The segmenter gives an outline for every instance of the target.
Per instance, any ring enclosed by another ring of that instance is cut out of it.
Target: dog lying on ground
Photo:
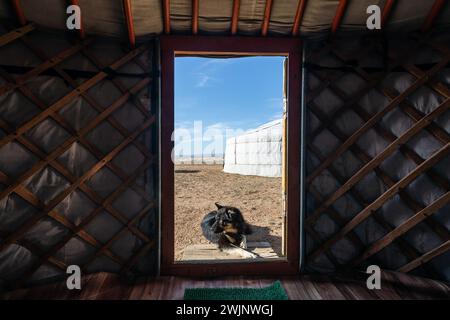
[[[246,236],[252,233],[250,226],[246,223],[240,210],[234,207],[225,206],[215,203],[217,209],[205,215],[201,223],[203,235],[210,241],[217,244],[220,250],[230,255],[235,254],[239,255],[244,258],[255,258],[258,256],[247,250],[247,245]]]

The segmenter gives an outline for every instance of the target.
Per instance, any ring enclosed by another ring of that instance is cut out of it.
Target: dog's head
[[[215,217],[215,221],[211,228],[214,233],[220,233],[224,232],[228,233],[251,234],[251,230],[250,226],[246,223],[240,210],[234,207],[227,206],[223,206],[215,202],[217,208]]]

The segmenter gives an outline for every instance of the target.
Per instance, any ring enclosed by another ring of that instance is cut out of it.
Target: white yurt
[[[255,129],[250,130],[238,136],[227,139],[225,151],[224,164],[224,172],[236,174],[272,177],[282,177],[282,120],[279,119],[260,126]]]

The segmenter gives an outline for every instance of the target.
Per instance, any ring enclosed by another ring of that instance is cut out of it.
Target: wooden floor
[[[95,300],[102,299],[182,299],[185,287],[265,287],[277,279],[269,278],[239,276],[207,280],[201,279],[192,279],[177,277],[164,277],[140,279],[133,285],[127,284],[115,275],[106,273],[85,276],[82,281],[82,287],[81,291],[67,289],[64,281],[58,283],[26,289],[21,289],[3,294],[2,299],[91,299]],[[383,299],[387,300],[396,299],[450,299],[450,285],[428,279],[415,277],[400,273],[390,272],[382,272],[382,290],[367,290],[366,285],[366,273],[328,276],[320,275],[305,275],[293,277],[285,277],[279,278],[290,299],[304,300],[315,299]]]
[[[238,260],[246,259],[236,254],[232,255],[226,253],[218,249],[217,245],[213,244],[197,244],[195,245],[191,245],[185,248],[183,252],[183,256],[182,261],[191,261],[200,262],[204,261],[207,262],[211,260]],[[247,249],[249,251],[256,254],[257,258],[254,260],[274,259],[279,258],[271,246],[269,242],[248,242]]]

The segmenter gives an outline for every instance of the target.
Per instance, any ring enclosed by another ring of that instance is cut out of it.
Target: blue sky
[[[193,130],[194,121],[202,121],[202,129],[204,133],[208,128],[242,130],[248,130],[270,121],[280,118],[282,113],[282,97],[283,57],[251,57],[226,59],[187,57],[176,57],[175,62],[175,129]],[[183,143],[193,143],[185,139]],[[180,139],[175,138],[176,145]]]

